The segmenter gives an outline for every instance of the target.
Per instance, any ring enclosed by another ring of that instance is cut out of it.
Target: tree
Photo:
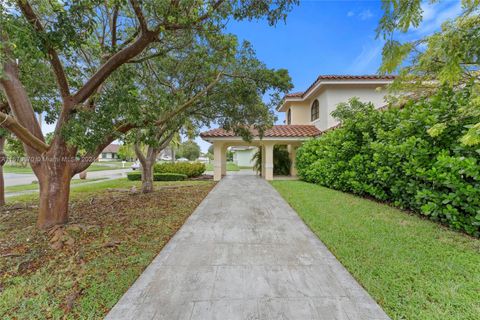
[[[134,84],[137,70],[132,65],[162,56],[171,49],[172,40],[179,34],[193,34],[201,35],[218,33],[228,18],[243,19],[266,18],[271,25],[284,18],[286,14],[297,1],[289,0],[271,1],[238,1],[234,0],[198,1],[193,5],[188,1],[99,1],[38,1],[34,3],[24,0],[3,2],[9,5],[1,6],[1,57],[0,86],[13,116],[0,112],[0,122],[22,142],[34,173],[39,180],[40,192],[40,203],[37,224],[42,228],[67,222],[70,179],[77,173],[84,171],[107,145],[130,130],[144,125],[145,117],[138,117],[142,111]],[[51,144],[46,142],[34,113],[43,107],[49,121],[56,124]]]
[[[181,144],[179,150],[177,154],[178,158],[186,158],[191,161],[193,161],[197,159],[200,155],[200,150],[201,152],[199,145],[193,140],[187,140]]]
[[[423,13],[421,0],[404,1],[385,0],[383,3],[384,15],[380,21],[377,31],[378,36],[382,36],[386,41],[383,50],[383,59],[380,72],[385,73],[399,72],[399,76],[391,88],[397,96],[394,101],[404,104],[410,99],[418,100],[424,97],[432,96],[446,88],[461,90],[467,86],[471,88],[471,101],[465,108],[458,110],[458,120],[480,114],[480,61],[479,57],[480,47],[480,2],[467,0],[462,2],[464,11],[457,17],[443,23],[441,30],[423,38],[412,41],[401,42],[397,39],[399,34],[404,33],[420,25]],[[461,139],[464,144],[469,145],[480,144],[480,122],[471,127]],[[441,131],[449,125],[439,120],[431,132]]]
[[[226,34],[215,34],[210,36],[190,38],[186,40],[176,40],[189,44],[182,46],[181,51],[173,50],[160,59],[146,62],[145,72],[140,85],[143,105],[155,108],[155,113],[158,117],[154,125],[134,131],[136,145],[143,144],[147,146],[146,153],[136,148],[136,154],[142,165],[142,192],[153,192],[153,166],[160,151],[167,146],[180,130],[192,140],[197,129],[216,120],[235,130],[245,131],[245,127],[254,126],[262,130],[272,124],[273,116],[268,106],[262,102],[262,96],[270,90],[270,95],[275,102],[279,92],[284,92],[291,88],[290,78],[285,70],[270,70],[256,58],[253,50],[248,43],[238,44],[236,37]],[[200,148],[191,141],[179,146],[178,156],[194,160],[200,155]],[[167,116],[170,121],[165,121]]]
[[[128,161],[132,161],[135,157],[135,152],[134,147],[132,144],[128,143],[123,143],[119,148],[118,153],[118,157],[123,160]]]

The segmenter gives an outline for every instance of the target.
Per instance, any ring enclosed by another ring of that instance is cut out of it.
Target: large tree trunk
[[[58,224],[64,224],[68,222],[68,217],[70,182],[75,173],[71,166],[76,164],[76,161],[72,151],[68,149],[65,142],[62,138],[58,137],[52,143],[51,148],[48,152],[44,154],[41,160],[36,162],[30,162],[39,181],[40,195],[39,213],[37,223],[38,227],[45,229]]]
[[[135,144],[135,152],[141,164],[142,169],[142,193],[148,193],[153,192],[153,167],[155,163],[156,159],[158,155],[161,150],[150,146],[148,147],[146,155],[143,155],[139,144]]]
[[[155,163],[155,160],[151,161],[151,159],[146,159],[148,160],[143,163],[142,164],[142,192],[144,193],[148,193],[153,192],[154,188],[153,187],[153,167]]]
[[[4,152],[4,147],[6,139],[6,136],[0,136],[0,206],[6,205],[5,204],[5,194],[4,183],[3,166],[7,160],[6,156]]]
[[[45,170],[37,176],[39,180],[40,190],[40,203],[37,224],[40,228],[48,228],[55,225],[68,223],[68,212],[69,198],[71,175],[68,169],[65,168],[65,164],[57,165],[54,171]]]

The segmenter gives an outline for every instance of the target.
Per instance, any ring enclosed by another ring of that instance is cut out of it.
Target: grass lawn
[[[22,191],[37,190],[39,189],[39,184],[37,183],[30,183],[32,184],[18,185],[5,187],[5,192],[7,193],[20,192]],[[71,185],[81,184],[82,183],[103,180],[108,179],[106,178],[97,178],[93,179],[87,179],[83,180],[79,179],[72,179],[71,181]]]
[[[9,198],[8,202],[19,202],[23,205],[8,206],[0,211],[0,319],[101,319],[136,279],[208,193],[215,183],[208,181],[155,182],[156,191],[152,194],[132,193],[127,191],[134,186],[139,189],[140,182],[119,179],[78,186],[71,191],[70,223],[64,228],[53,229],[50,233],[37,230],[35,226],[37,195],[26,195]],[[52,249],[59,244],[60,249]]]
[[[111,162],[96,162],[91,165],[87,170],[88,172],[97,171],[109,170],[122,169],[122,162],[113,161]],[[34,173],[29,165],[23,167],[15,165],[7,164],[3,167],[5,173],[24,173],[29,174]],[[133,162],[126,162],[124,168],[130,168]]]
[[[480,312],[480,240],[447,229],[435,223],[382,204],[312,184],[299,181],[273,181],[272,184],[341,262],[376,300],[393,319],[478,319]]]
[[[227,162],[227,168],[226,166],[227,171],[239,171],[240,169],[235,163],[231,162]],[[214,166],[213,162],[206,164],[206,171],[212,171],[214,170]]]

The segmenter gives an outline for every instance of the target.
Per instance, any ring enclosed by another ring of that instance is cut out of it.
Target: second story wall
[[[327,85],[318,93],[311,98],[301,102],[295,102],[290,105],[291,113],[291,124],[313,124],[321,130],[325,130],[338,124],[331,114],[339,103],[345,102],[354,97],[358,97],[363,102],[372,102],[376,108],[380,108],[386,104],[385,99],[386,92],[384,88],[380,90],[378,85],[370,85],[357,84],[353,85]],[[311,105],[316,98],[319,102],[319,118],[312,122],[311,119]]]

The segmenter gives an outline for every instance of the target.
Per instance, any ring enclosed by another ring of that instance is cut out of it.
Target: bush
[[[187,175],[175,173],[154,173],[153,178],[154,181],[179,181],[187,179]],[[127,173],[127,179],[131,181],[141,181],[141,172],[129,172],[131,173]]]
[[[176,163],[161,163],[155,164],[154,169],[154,173],[172,173],[183,174],[190,178],[199,176],[205,172],[206,168],[205,164],[198,162],[191,163],[185,162],[178,162]]]
[[[186,179],[188,177],[187,176],[183,174],[173,173],[154,173],[153,177],[154,181],[181,181]]]
[[[141,172],[130,172],[128,173],[127,174],[127,179],[131,181],[140,181],[141,179]]]
[[[480,121],[480,114],[474,114],[458,118],[458,111],[468,106],[471,98],[468,88],[463,91],[456,93],[446,90],[428,99],[409,103],[401,109],[392,107],[384,111],[378,111],[370,104],[364,104],[353,98],[348,104],[339,105],[333,115],[342,122],[342,127],[324,134],[320,137],[304,143],[297,153],[297,165],[299,176],[304,180],[347,192],[370,196],[383,201],[388,201],[399,207],[412,210],[454,228],[475,236],[480,236],[480,164],[478,147],[462,145],[460,139],[472,125]]]

